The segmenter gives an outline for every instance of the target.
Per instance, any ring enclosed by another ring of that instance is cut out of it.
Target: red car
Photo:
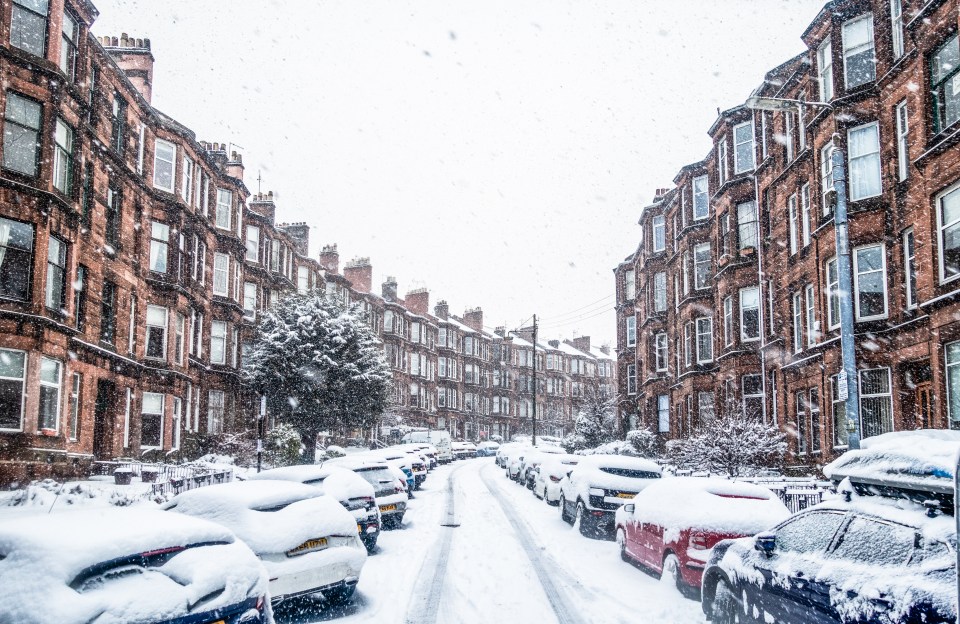
[[[690,589],[699,590],[704,567],[713,546],[721,540],[749,536],[771,528],[791,514],[772,490],[757,485],[718,479],[691,477],[668,477],[653,482],[616,512],[616,538],[623,560],[637,563],[657,573],[669,575],[680,590]]]

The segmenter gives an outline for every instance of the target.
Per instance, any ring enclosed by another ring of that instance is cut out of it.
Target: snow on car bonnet
[[[676,529],[696,528],[700,530],[751,535],[771,528],[789,516],[789,512],[779,498],[768,489],[754,484],[695,477],[675,477],[657,480],[634,497],[634,519]]]
[[[960,431],[940,430],[918,430],[887,433],[862,440],[862,449],[848,451],[823,468],[823,472],[830,480],[839,481],[844,478],[872,484],[892,484],[902,487],[951,494],[953,490],[953,478],[957,454],[960,449]]]

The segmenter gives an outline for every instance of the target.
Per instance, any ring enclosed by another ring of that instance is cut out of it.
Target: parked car
[[[433,445],[437,450],[437,458],[440,464],[446,464],[453,460],[452,449],[452,440],[448,431],[444,430],[435,430],[431,431],[416,431],[408,433],[400,440],[404,443],[427,443]]]
[[[616,537],[623,560],[636,562],[656,573],[670,577],[675,585],[686,592],[699,590],[704,566],[714,545],[722,540],[751,536],[765,530],[788,517],[791,513],[770,489],[757,485],[720,479],[689,477],[672,477],[654,481],[616,511]]]
[[[823,469],[826,476],[839,481],[840,497],[796,514],[764,534],[716,544],[703,575],[702,608],[712,622],[740,622],[744,613],[756,614],[758,620],[785,623],[866,622],[937,623],[956,622],[956,519],[939,511],[952,509],[954,461],[960,446],[960,431],[912,431],[891,433],[863,440],[863,450],[849,451]]]
[[[501,445],[496,454],[495,461],[498,467],[506,469],[508,460],[512,452],[519,448],[529,446],[528,444],[523,444],[515,442],[508,442]]]
[[[383,527],[389,529],[400,528],[406,510],[407,498],[405,477],[401,485],[392,469],[384,462],[380,462],[359,458],[348,457],[332,461],[339,465],[354,471],[373,486],[376,500],[380,513]]]
[[[124,622],[129,624],[215,622],[230,624],[265,624],[271,620],[266,571],[249,547],[224,526],[199,519],[167,513],[156,509],[119,508],[101,508],[65,511],[49,515],[34,515],[0,522],[0,585],[8,599],[0,601],[0,621],[21,624],[48,624],[52,622]]]
[[[554,454],[546,457],[534,470],[534,482],[533,493],[552,506],[558,504],[560,495],[560,483],[563,478],[580,460],[581,456],[569,454]]]
[[[614,536],[615,511],[654,480],[661,478],[662,470],[657,464],[646,459],[617,455],[587,455],[561,479],[559,506],[562,519],[572,524],[577,523],[582,535],[592,537]]]
[[[470,442],[458,441],[460,442],[453,442],[452,451],[455,459],[465,459],[477,456],[476,455],[476,446]]]
[[[390,448],[373,451],[366,455],[378,458],[383,461],[392,462],[406,472],[409,470],[412,480],[409,490],[412,495],[413,490],[418,489],[425,479],[427,475],[427,465],[425,460],[418,454],[409,453],[401,448],[391,447]]]
[[[375,550],[381,527],[381,520],[375,497],[373,486],[349,469],[326,463],[322,465],[301,465],[276,468],[251,475],[249,479],[254,480],[265,479],[297,482],[313,486],[338,500],[355,518],[357,530],[369,553]]]
[[[510,480],[519,481],[520,468],[523,460],[526,454],[533,451],[533,447],[527,445],[523,445],[509,450],[504,456],[504,462],[506,475]]]
[[[477,446],[476,455],[478,457],[486,457],[495,456],[500,446],[498,442],[486,441],[481,443]]]
[[[535,475],[534,471],[545,458],[555,455],[560,455],[565,454],[561,448],[553,446],[539,446],[524,454],[519,466],[519,473],[516,480],[532,491],[534,486]]]
[[[310,596],[321,597],[330,604],[342,603],[352,597],[367,555],[364,545],[355,529],[355,519],[333,497],[322,494],[316,487],[288,481],[255,480],[214,485],[183,492],[164,505],[165,510],[212,521],[227,527],[249,546],[263,563],[268,575],[271,602],[275,608],[283,602]]]
[[[418,452],[426,458],[428,471],[433,470],[438,465],[437,454],[437,449],[433,445],[424,443],[410,443],[398,445],[394,448],[400,448],[411,449]]]

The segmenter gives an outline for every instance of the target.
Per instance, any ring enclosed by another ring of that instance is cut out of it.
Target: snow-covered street
[[[436,468],[416,495],[401,530],[384,532],[379,541],[379,551],[366,562],[352,606],[344,613],[327,613],[311,620],[277,618],[278,622],[303,621],[447,623],[502,622],[570,623],[607,622],[685,623],[705,621],[698,603],[683,597],[674,587],[621,560],[615,542],[586,539],[560,519],[558,510],[531,495],[530,491],[506,479],[492,458],[476,458]]]

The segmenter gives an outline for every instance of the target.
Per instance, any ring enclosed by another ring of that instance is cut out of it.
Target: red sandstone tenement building
[[[960,422],[960,123],[960,50],[958,46],[958,1],[840,0],[827,3],[802,35],[807,51],[769,71],[755,95],[830,103],[830,107],[804,106],[801,113],[755,111],[741,105],[721,113],[708,132],[714,146],[702,161],[681,168],[671,188],[658,190],[652,203],[642,210],[640,244],[614,271],[617,291],[619,395],[627,417],[658,430],[666,439],[681,437],[733,406],[781,427],[787,435],[797,464],[820,465],[846,446],[845,418],[835,379],[841,368],[839,310],[830,155],[835,147],[845,151],[847,170],[862,435],[925,427],[956,428]]]
[[[336,246],[324,247],[317,261],[309,257],[309,228],[305,223],[276,224],[273,193],[251,194],[245,185],[242,157],[221,144],[199,141],[191,130],[151,106],[153,62],[149,39],[92,36],[89,29],[98,12],[88,0],[0,0],[0,107],[3,111],[3,140],[0,149],[0,482],[39,476],[82,474],[95,459],[176,457],[196,436],[250,428],[259,402],[245,393],[238,373],[259,316],[285,293],[318,289],[365,308],[396,372],[396,403],[391,412],[408,424],[449,428],[456,436],[478,437],[517,431],[525,415],[515,381],[524,364],[514,359],[510,335],[486,332],[479,307],[456,319],[440,301],[431,315],[427,291],[415,291],[399,299],[395,280],[387,279],[381,296],[371,294],[371,263],[363,258],[348,264],[340,275]],[[564,362],[599,359],[586,344],[581,355],[563,357]],[[570,405],[560,426],[569,426]],[[602,369],[612,374],[612,359]]]

